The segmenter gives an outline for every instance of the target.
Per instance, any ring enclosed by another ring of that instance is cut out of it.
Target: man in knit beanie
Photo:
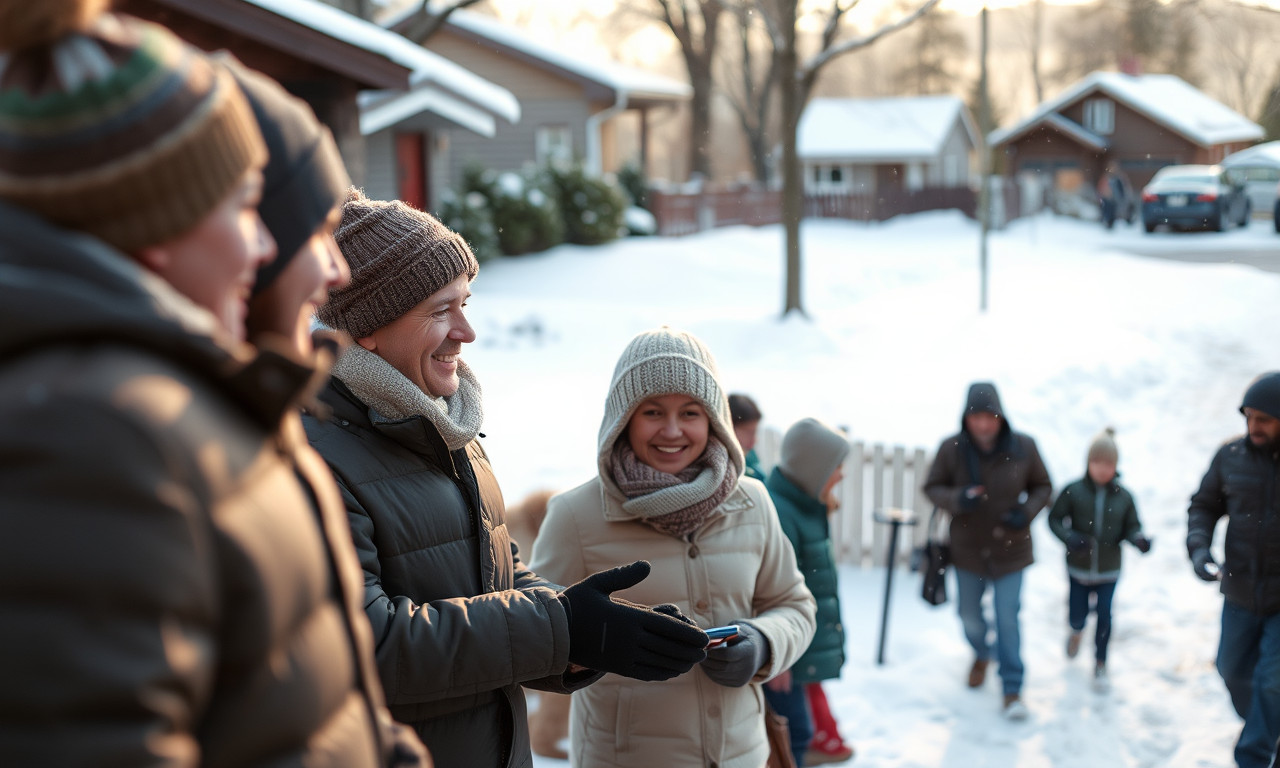
[[[1268,768],[1275,757],[1280,736],[1280,587],[1280,501],[1275,489],[1280,487],[1280,370],[1259,375],[1246,389],[1239,409],[1246,419],[1247,433],[1220,446],[1189,505],[1186,546],[1195,574],[1204,581],[1219,583],[1224,598],[1217,665],[1233,704],[1244,723],[1233,754],[1240,768]],[[1221,569],[1210,552],[1216,527],[1221,518],[1227,518]]]
[[[309,493],[338,499],[331,481],[306,489],[298,482],[300,433],[281,428],[314,371],[243,345],[245,303],[257,269],[274,250],[256,210],[266,150],[254,117],[228,70],[156,25],[102,12],[103,3],[70,0],[0,1],[0,456],[0,621],[0,765],[387,766],[393,750],[377,720],[386,713],[376,686],[359,577],[342,517],[321,521]]]
[[[352,189],[335,237],[351,269],[350,285],[334,288],[318,317],[356,339],[334,367],[334,378],[321,397],[330,410],[329,418],[306,417],[307,435],[338,478],[365,577],[365,603],[377,643],[379,668],[393,716],[417,730],[439,767],[502,768],[531,761],[523,685],[563,694],[592,683],[606,671],[652,681],[686,672],[705,657],[706,634],[677,615],[609,598],[611,592],[637,584],[648,572],[647,562],[596,574],[566,589],[545,581],[525,566],[506,529],[501,491],[478,439],[483,416],[480,385],[461,357],[463,346],[476,338],[463,310],[479,266],[464,240],[432,217],[401,202],[375,201]]]
[[[778,464],[765,482],[777,510],[781,525],[796,554],[797,565],[817,603],[817,628],[813,639],[799,660],[788,671],[766,684],[765,696],[777,711],[788,718],[792,750],[798,766],[842,762],[853,757],[853,750],[843,742],[821,687],[822,680],[838,678],[845,659],[845,637],[839,601],[836,562],[830,539],[829,512],[834,506],[832,494],[843,476],[843,464],[851,448],[847,436],[841,432],[811,417],[792,424],[783,437]]]
[[[958,591],[957,606],[965,637],[975,655],[967,680],[970,688],[982,687],[992,656],[998,661],[1003,703],[1002,715],[1011,720],[1023,720],[1030,715],[1020,695],[1024,677],[1019,619],[1023,571],[1035,561],[1030,524],[1048,502],[1052,491],[1051,479],[1033,437],[1013,430],[994,383],[984,381],[971,384],[965,399],[960,431],[941,441],[923,488],[936,507],[951,513],[950,534],[952,560],[956,571]],[[993,593],[995,643],[983,605],[983,596],[989,587]]]

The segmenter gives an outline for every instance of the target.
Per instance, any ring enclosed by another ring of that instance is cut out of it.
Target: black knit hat
[[[1280,370],[1262,374],[1253,381],[1245,392],[1240,409],[1242,414],[1246,408],[1255,409],[1275,418],[1280,418]]]
[[[259,269],[253,292],[259,293],[281,274],[299,250],[345,199],[350,182],[332,134],[317,120],[309,105],[287,92],[273,80],[244,66],[229,56],[222,57],[248,100],[267,146],[268,162],[263,171],[264,185],[258,212],[277,244],[277,257]]]

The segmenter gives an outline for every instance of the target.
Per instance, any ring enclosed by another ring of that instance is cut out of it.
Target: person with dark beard
[[[1236,710],[1245,721],[1233,755],[1239,768],[1266,768],[1272,764],[1280,734],[1280,504],[1276,503],[1280,482],[1280,370],[1262,374],[1247,388],[1239,411],[1246,417],[1247,434],[1227,442],[1217,451],[1196,493],[1191,498],[1188,519],[1187,549],[1196,575],[1207,582],[1219,581],[1224,600],[1217,665]],[[1217,521],[1227,517],[1223,564],[1220,568],[1210,552]]]

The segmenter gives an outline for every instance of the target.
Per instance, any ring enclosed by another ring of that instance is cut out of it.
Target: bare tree
[[[481,0],[456,0],[446,3],[423,0],[415,10],[395,25],[394,29],[403,36],[420,44],[424,43],[447,22],[448,17],[456,10],[477,4]],[[354,0],[366,4],[369,0]]]
[[[732,9],[735,22],[733,28],[738,44],[736,55],[728,55],[728,50],[719,59],[719,79],[724,94],[737,117],[747,142],[755,180],[764,183],[770,180],[771,126],[773,100],[777,90],[777,63],[769,47],[767,35],[752,2],[739,2]]]
[[[797,150],[797,132],[799,119],[822,68],[839,57],[871,45],[885,36],[909,26],[936,5],[939,0],[922,0],[917,7],[861,36],[846,37],[848,16],[860,0],[831,0],[828,8],[812,12],[822,28],[816,52],[802,60],[797,44],[799,27],[807,21],[799,0],[755,0],[755,5],[768,30],[777,66],[780,92],[783,187],[782,215],[786,242],[786,274],[783,315],[794,311],[804,315],[802,296],[802,262],[800,248],[800,223],[803,212],[803,189]]]
[[[711,126],[711,108],[714,84],[713,67],[719,42],[720,19],[726,8],[725,0],[630,0],[625,7],[655,19],[666,27],[678,41],[693,91],[690,104],[691,120],[689,150],[691,171],[709,178],[711,174],[710,132]]]

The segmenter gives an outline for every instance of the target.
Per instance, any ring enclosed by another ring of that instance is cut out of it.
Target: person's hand
[[[1132,544],[1144,555],[1150,551],[1152,544],[1152,540],[1140,533],[1132,539]]]
[[[1209,582],[1219,581],[1220,576],[1220,568],[1212,556],[1208,547],[1201,547],[1190,553],[1194,572],[1201,580]]]
[[[568,616],[570,640],[569,662],[593,669],[645,681],[667,680],[684,673],[706,658],[705,648],[709,641],[705,632],[686,620],[671,606],[663,605],[661,611],[610,596],[612,592],[628,588],[641,582],[650,573],[650,563],[638,561],[631,564],[596,573],[565,589],[559,596]]]
[[[702,664],[702,668],[711,680],[726,687],[741,687],[747,685],[769,658],[769,645],[767,639],[756,629],[743,621],[738,620],[731,623],[739,625],[739,633],[733,640],[709,650]]]
[[[765,687],[774,692],[782,694],[790,691],[792,687],[792,674],[790,670],[787,670],[764,683]]]
[[[1066,545],[1069,552],[1074,553],[1089,552],[1092,548],[1092,540],[1083,534],[1074,531],[1068,534]]]
[[[973,510],[977,505],[985,493],[985,487],[978,484],[972,484],[962,489],[960,493],[958,505],[961,512],[968,512]]]
[[[1013,506],[1001,516],[1000,521],[1005,527],[1012,529],[1022,529],[1027,527],[1030,522],[1029,518],[1025,510],[1017,506]]]

